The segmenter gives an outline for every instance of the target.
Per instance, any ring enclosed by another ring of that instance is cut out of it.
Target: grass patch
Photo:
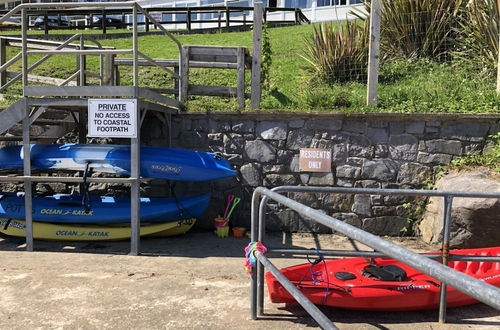
[[[438,64],[424,60],[392,60],[383,64],[380,72],[379,107],[375,108],[366,107],[366,84],[362,82],[354,83],[325,83],[313,78],[313,73],[306,69],[308,64],[304,58],[306,46],[305,40],[312,35],[313,25],[268,29],[269,37],[272,53],[272,64],[269,70],[269,87],[263,91],[262,108],[269,111],[326,112],[337,112],[442,113],[485,113],[496,114],[500,113],[500,97],[495,90],[496,79],[494,74],[495,68],[481,72],[461,62]],[[249,32],[241,32],[192,35],[178,35],[177,37],[183,45],[245,46],[251,49],[253,34]],[[176,45],[165,36],[140,36],[139,50],[152,58],[173,59],[179,58]],[[215,85],[236,86],[236,72],[232,70],[216,70],[194,69],[191,72],[191,83],[202,85]],[[62,78],[66,78],[76,70],[76,61],[74,56],[56,56],[37,68],[32,74]],[[190,112],[237,111],[237,103],[235,99],[199,97],[191,97],[187,104]],[[173,87],[173,80],[168,74],[155,68],[143,68],[140,74],[140,84],[144,86],[168,88]],[[130,49],[132,45],[131,38],[99,41],[106,46],[111,46],[121,49]],[[21,95],[20,83],[8,92],[6,101],[0,101],[0,107],[4,107]],[[122,84],[128,85],[132,84],[130,69],[122,68]],[[88,67],[89,71],[98,72],[98,58],[90,57]],[[38,59],[30,55],[30,64]],[[250,86],[250,75],[247,73],[247,86]],[[12,71],[21,72],[18,64]],[[43,31],[29,31],[35,35]],[[11,50],[8,56],[13,56],[15,52]],[[117,33],[121,30],[109,30]]]

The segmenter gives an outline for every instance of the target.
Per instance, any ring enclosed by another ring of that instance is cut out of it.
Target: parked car
[[[107,17],[109,16],[105,17],[105,23],[106,27],[113,27],[117,29],[125,29],[127,26],[125,22],[124,23],[122,19],[114,17]],[[101,16],[93,16],[91,25],[96,28],[100,28],[102,27],[102,23],[103,17]]]
[[[5,21],[1,23],[0,22],[0,27],[5,28],[13,28],[20,27],[21,25],[21,21],[17,19],[11,18],[10,18]]]
[[[70,27],[71,25],[70,21],[67,19],[63,17],[53,16],[47,16],[47,26],[50,28],[61,28]],[[39,29],[44,29],[45,27],[45,17],[43,16],[39,16],[35,19],[34,24],[34,28]]]

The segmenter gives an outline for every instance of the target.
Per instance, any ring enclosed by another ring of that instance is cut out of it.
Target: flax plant
[[[381,6],[382,15],[381,26],[382,52],[389,57],[402,57],[408,59],[426,58],[434,60],[446,60],[453,46],[453,41],[456,37],[456,28],[461,10],[466,4],[468,0],[392,0],[390,1],[382,1]],[[366,18],[362,11],[355,11],[353,14],[361,18]],[[370,3],[365,2],[365,10],[370,14]]]
[[[497,5],[497,0],[470,0],[467,6],[464,10],[463,20],[460,21],[459,32],[460,37],[456,43],[457,46],[454,52],[454,56],[468,63],[485,68],[494,69],[498,64],[500,25],[500,1]]]
[[[302,57],[309,63],[308,67],[318,78],[329,83],[355,81],[359,81],[366,78],[366,70],[368,54],[368,31],[365,25],[361,25],[355,21],[348,21],[338,25],[329,23],[321,24],[314,28],[312,36],[305,39],[305,53]]]

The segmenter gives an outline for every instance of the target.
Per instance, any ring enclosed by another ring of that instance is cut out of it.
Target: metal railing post
[[[137,20],[138,16],[138,11],[137,6],[135,3],[133,6],[133,84],[137,110],[136,115],[136,129],[137,137],[131,139],[131,178],[134,179],[131,185],[131,248],[130,255],[139,255],[140,233],[140,215],[139,186],[140,168],[139,164],[140,156],[140,127],[139,123],[140,113],[140,108],[138,100],[139,73],[138,70],[138,24]]]
[[[376,107],[378,102],[378,74],[379,68],[380,46],[380,34],[381,12],[381,7],[380,0],[372,0],[371,4],[370,23],[370,39],[369,44],[368,65],[367,98],[367,105],[369,106]]]
[[[448,267],[449,257],[450,235],[451,228],[452,214],[452,206],[453,196],[444,196],[444,208],[443,231],[442,254],[442,264]],[[439,318],[439,323],[446,323],[447,295],[447,284],[442,282],[441,283],[440,295]]]
[[[258,229],[259,231],[258,222],[259,199],[259,195],[254,193],[252,197],[251,204],[252,211],[251,212],[251,242],[257,242],[258,236]],[[257,270],[254,268],[251,275],[251,288],[250,292],[251,302],[251,319],[256,320],[257,318]]]

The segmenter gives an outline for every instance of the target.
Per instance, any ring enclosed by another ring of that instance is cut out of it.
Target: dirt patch
[[[264,316],[256,321],[250,319],[249,279],[244,270],[243,250],[250,240],[231,238],[219,239],[212,233],[190,233],[180,237],[141,240],[141,256],[129,256],[129,242],[99,243],[79,243],[35,242],[36,252],[23,252],[23,240],[0,238],[0,313],[3,329],[181,329],[300,329],[317,328],[316,323],[299,307],[270,303],[266,296]],[[500,326],[500,312],[481,304],[465,308],[449,309],[448,314],[449,324],[439,325],[437,311],[410,313],[365,313],[322,308],[340,329],[494,329]],[[266,243],[274,247],[281,246],[310,248],[353,249],[346,238],[334,235],[272,235]],[[396,243],[417,251],[428,251],[429,247],[413,239],[395,239]],[[279,267],[302,263],[303,259],[278,257],[271,260]]]

